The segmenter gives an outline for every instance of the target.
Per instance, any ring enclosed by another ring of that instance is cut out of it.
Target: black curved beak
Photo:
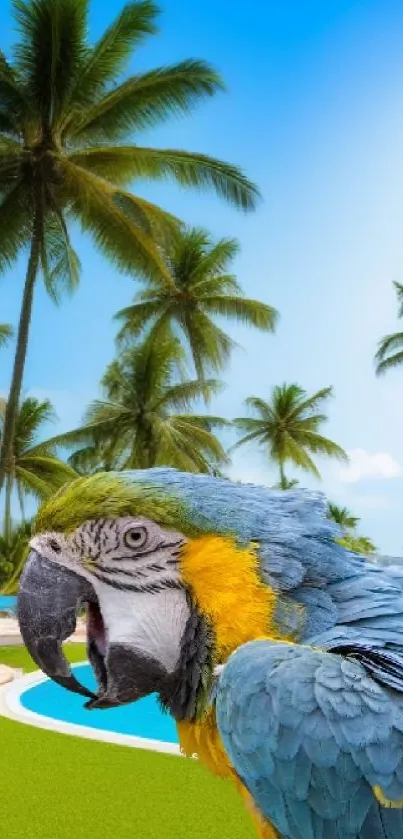
[[[17,614],[21,633],[24,643],[33,659],[43,672],[65,688],[94,700],[96,695],[79,683],[71,671],[70,666],[62,651],[62,644],[75,630],[78,610],[83,603],[96,600],[92,586],[82,577],[41,557],[37,552],[31,551],[20,580],[20,591],[18,599]]]

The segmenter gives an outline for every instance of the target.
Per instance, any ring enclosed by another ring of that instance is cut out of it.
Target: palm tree
[[[273,388],[269,402],[260,398],[250,397],[246,400],[246,404],[256,416],[236,419],[234,423],[238,430],[245,433],[232,450],[251,442],[255,442],[266,451],[272,461],[278,466],[281,486],[288,485],[284,467],[287,462],[291,463],[320,478],[320,474],[310,454],[324,455],[346,461],[348,457],[341,447],[319,433],[320,426],[328,419],[323,413],[317,413],[320,407],[332,394],[332,387],[327,387],[310,396],[297,384],[285,384]]]
[[[218,391],[219,383],[214,380],[177,381],[176,372],[184,353],[179,341],[172,336],[166,336],[158,343],[149,335],[140,347],[130,348],[109,366],[102,380],[105,399],[93,402],[88,408],[82,427],[55,438],[50,442],[65,446],[81,446],[70,460],[82,472],[100,470],[106,461],[107,467],[116,469],[143,468],[165,465],[191,472],[211,472],[227,462],[225,452],[212,430],[228,424],[222,418],[189,413],[195,401],[203,397],[206,387],[210,395]]]
[[[4,516],[3,538],[9,542],[12,527],[11,514],[12,491],[17,491],[22,516],[25,520],[25,495],[31,495],[40,500],[47,498],[57,489],[77,476],[72,468],[56,457],[54,446],[48,442],[38,442],[43,427],[55,419],[55,413],[49,400],[41,401],[31,397],[25,399],[20,405],[16,421],[11,464],[6,475],[6,494]],[[0,405],[0,433],[2,433],[6,411],[6,402]]]
[[[138,293],[133,304],[117,313],[116,317],[123,324],[118,336],[118,344],[137,338],[148,325],[158,334],[167,326],[174,327],[190,348],[198,378],[204,378],[207,366],[216,371],[221,369],[235,343],[212,319],[219,316],[242,322],[264,331],[273,331],[278,313],[266,304],[244,297],[240,286],[234,274],[230,273],[231,264],[239,250],[239,243],[234,239],[223,238],[215,242],[207,231],[195,227],[177,230],[166,247],[164,261],[172,282],[168,284],[164,275],[154,277],[148,284],[146,289]]]
[[[172,115],[187,114],[196,103],[223,88],[221,77],[204,61],[188,60],[121,79],[132,53],[149,34],[156,33],[157,6],[150,0],[127,3],[94,47],[87,42],[88,0],[11,0],[20,38],[9,61],[0,50],[0,271],[13,263],[21,249],[28,245],[29,254],[0,459],[0,490],[12,455],[12,442],[24,370],[35,285],[40,270],[49,293],[57,300],[64,289],[72,291],[78,283],[80,264],[69,237],[69,219],[74,218],[118,268],[143,275],[164,274],[165,267],[155,240],[176,221],[158,207],[126,190],[132,180],[173,178],[184,186],[213,188],[222,197],[247,211],[255,205],[258,192],[238,168],[200,154],[174,149],[149,148],[138,145],[138,134],[159,124]],[[135,134],[136,144],[129,140]]]
[[[18,581],[29,551],[29,541],[32,535],[32,523],[29,521],[22,523],[11,529],[7,537],[0,535],[0,593],[4,595],[11,595],[16,593],[18,586]]]
[[[340,507],[329,502],[329,517],[343,529],[347,533],[350,531],[355,531],[360,519],[352,514],[346,507]]]
[[[375,356],[376,368],[376,374],[380,375],[395,367],[403,365],[403,332],[396,332],[386,336],[379,342],[377,351]],[[394,282],[398,302],[399,306],[398,311],[398,318],[403,318],[403,285]]]

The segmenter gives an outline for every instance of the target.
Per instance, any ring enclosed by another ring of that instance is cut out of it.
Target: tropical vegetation
[[[283,489],[290,489],[290,483],[286,476],[285,469],[287,463],[313,474],[317,478],[321,477],[318,469],[311,455],[319,455],[346,461],[348,456],[340,446],[320,433],[320,429],[327,419],[322,407],[332,395],[332,387],[326,387],[309,396],[303,388],[296,384],[284,384],[273,388],[268,402],[259,397],[248,397],[245,402],[251,416],[234,419],[235,428],[243,435],[233,447],[232,451],[251,442],[259,447],[267,462],[271,462],[279,469],[279,486]]]
[[[22,521],[17,526],[10,525],[6,535],[4,531],[0,536],[0,593],[3,595],[12,595],[16,593],[21,572],[28,554],[28,544],[32,531],[32,526],[30,521]]]
[[[336,523],[337,523],[343,532],[343,536],[338,541],[347,549],[358,554],[366,556],[370,556],[375,553],[376,548],[372,541],[367,537],[358,534],[357,529],[360,519],[352,514],[346,507],[341,507],[331,503],[329,505],[329,517]]]
[[[403,364],[403,331],[391,333],[383,337],[379,343],[375,358],[377,375],[380,375],[394,368]],[[394,282],[398,305],[398,318],[403,318],[403,285],[397,282]]]
[[[25,521],[25,499],[28,494],[41,501],[48,497],[56,490],[76,476],[72,468],[57,457],[55,451],[55,446],[48,442],[41,441],[43,430],[50,423],[56,420],[55,413],[49,400],[40,401],[32,396],[23,400],[18,409],[13,440],[12,457],[6,474],[3,535],[7,545],[12,534],[11,506],[13,493],[17,493],[22,521]],[[3,401],[0,405],[0,441],[2,436],[7,408],[7,404]]]
[[[210,472],[228,462],[225,451],[213,431],[228,424],[220,417],[191,412],[194,403],[206,394],[210,397],[220,389],[220,383],[215,380],[181,379],[176,375],[184,360],[184,352],[178,339],[168,334],[156,341],[151,333],[141,344],[127,350],[107,368],[101,383],[105,399],[95,401],[89,406],[82,427],[54,439],[52,445],[73,446],[84,442],[84,446],[75,450],[69,463],[81,472],[115,469],[146,468],[167,465],[191,472]]]
[[[298,383],[275,385],[267,399],[251,395],[245,402],[249,415],[230,421],[208,410],[223,384],[214,377],[223,373],[236,345],[230,327],[238,323],[268,334],[275,330],[278,314],[272,306],[246,295],[234,268],[240,245],[236,238],[216,236],[201,226],[192,226],[138,194],[144,181],[170,178],[182,186],[210,190],[242,211],[255,208],[259,190],[238,167],[197,152],[141,145],[141,132],[151,132],[171,117],[189,114],[197,104],[223,90],[223,81],[215,69],[203,60],[190,59],[133,74],[129,62],[146,39],[157,32],[158,7],[150,0],[128,2],[95,44],[89,43],[87,29],[90,0],[11,0],[18,31],[18,40],[9,58],[0,52],[0,272],[12,266],[21,254],[27,261],[9,393],[0,400],[0,484],[5,499],[0,541],[0,591],[14,592],[26,555],[31,529],[32,507],[79,474],[164,465],[226,477],[232,452],[243,446],[256,446],[268,468],[276,469],[278,490],[293,490],[300,481],[287,471],[293,468],[320,478],[318,458],[348,459],[342,447],[323,434],[332,387],[325,387],[310,395]],[[55,304],[78,287],[81,263],[70,236],[78,223],[107,261],[137,282],[130,303],[117,313],[116,355],[102,375],[100,397],[90,403],[79,427],[49,438],[48,425],[56,419],[50,401],[21,396],[34,298],[39,277]],[[328,514],[343,528],[342,543],[369,556],[375,547],[357,532],[358,518],[331,503]],[[385,337],[378,350],[378,372],[403,361],[403,336]],[[0,323],[0,348],[14,337],[13,327]],[[239,437],[228,452],[226,429],[231,425]],[[401,317],[403,313],[403,286],[396,285]]]
[[[168,329],[184,340],[191,353],[197,376],[202,380],[208,371],[220,371],[228,360],[235,343],[215,322],[216,317],[237,321],[264,331],[273,331],[277,317],[276,311],[267,304],[246,298],[236,277],[231,271],[232,263],[239,251],[239,244],[235,239],[223,238],[214,242],[208,231],[198,228],[184,228],[174,233],[165,249],[163,257],[171,283],[167,284],[165,275],[157,276],[147,283],[147,288],[138,292],[132,305],[118,312],[116,317],[122,324],[118,336],[119,346],[138,338],[146,329],[151,329],[156,339]]]
[[[23,378],[35,288],[40,273],[51,297],[57,302],[64,291],[73,291],[79,282],[80,262],[69,236],[73,218],[92,238],[97,248],[120,269],[148,278],[165,276],[170,281],[158,244],[179,221],[152,203],[127,190],[133,180],[172,178],[184,186],[214,189],[224,199],[245,210],[255,207],[258,191],[238,168],[200,153],[141,146],[138,140],[142,131],[152,129],[172,115],[187,114],[201,99],[212,96],[224,86],[219,74],[206,62],[193,59],[124,77],[131,56],[147,37],[155,33],[158,9],[152,0],[129,1],[94,46],[87,38],[89,0],[11,0],[19,39],[9,59],[0,51],[0,271],[12,265],[21,251],[29,251],[17,336],[14,364],[4,423],[0,459],[0,490],[11,463],[13,438]]]

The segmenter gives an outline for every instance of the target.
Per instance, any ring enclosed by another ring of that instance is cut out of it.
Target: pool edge
[[[41,671],[34,671],[0,687],[0,716],[28,725],[59,733],[112,744],[162,753],[183,757],[179,745],[162,741],[143,738],[137,736],[118,733],[62,721],[31,711],[23,706],[21,702],[22,693],[48,679]],[[75,663],[74,667],[85,666],[87,662]]]

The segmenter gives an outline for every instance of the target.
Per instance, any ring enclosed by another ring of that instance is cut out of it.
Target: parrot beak
[[[62,643],[75,631],[78,607],[94,598],[94,593],[90,584],[83,578],[64,568],[58,566],[43,558],[36,551],[31,551],[21,576],[17,610],[17,616],[23,641],[33,659],[43,672],[65,688],[93,699],[94,694],[78,682],[72,673],[69,664],[62,653]]]
[[[94,587],[82,574],[46,559],[33,550],[30,554],[21,577],[17,613],[22,638],[30,654],[41,670],[53,680],[69,690],[87,697],[86,708],[107,708],[132,702],[162,688],[168,675],[164,667],[154,658],[128,644],[114,642],[108,643],[108,632]],[[71,671],[70,666],[63,654],[62,644],[75,630],[78,612],[84,605],[87,609],[87,646],[88,656],[98,683],[98,694],[94,693],[79,683]]]

